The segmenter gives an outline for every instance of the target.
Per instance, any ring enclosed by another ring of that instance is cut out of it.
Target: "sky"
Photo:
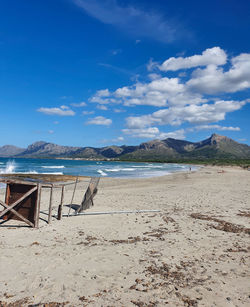
[[[0,146],[8,144],[25,147],[34,142],[42,140],[62,145],[101,147],[111,145],[134,145],[154,139],[176,138],[196,142],[207,138],[213,133],[227,136],[239,142],[250,145],[250,0],[213,0],[207,1],[183,0],[23,0],[0,0]]]

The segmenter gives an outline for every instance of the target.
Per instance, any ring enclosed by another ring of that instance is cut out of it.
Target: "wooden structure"
[[[57,219],[61,221],[64,200],[65,186],[74,184],[73,196],[69,207],[71,209],[77,184],[79,181],[84,181],[77,178],[75,182],[44,182],[36,180],[24,180],[19,178],[7,177],[0,177],[0,182],[6,183],[5,202],[0,200],[0,205],[4,206],[4,210],[0,212],[0,218],[6,220],[13,219],[20,220],[32,227],[37,228],[39,227],[40,204],[42,188],[50,189],[49,205],[48,212],[48,224],[51,224],[52,213],[52,209],[54,189],[58,188],[61,190],[60,203],[58,207]],[[78,207],[76,214],[93,206],[93,199],[97,192],[97,188],[100,178],[96,177],[92,177],[90,181],[87,189],[84,195],[82,203]]]
[[[41,189],[41,185],[33,183],[33,184],[28,183],[24,184],[19,182],[14,182],[8,181],[6,187],[5,202],[0,201],[0,204],[5,208],[0,214],[0,219],[2,216],[4,220],[12,219],[21,220],[27,224],[32,227],[38,227],[39,223],[40,201]]]

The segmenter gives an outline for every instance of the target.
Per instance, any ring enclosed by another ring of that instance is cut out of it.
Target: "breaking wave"
[[[96,171],[102,176],[107,176],[107,174],[103,171],[99,169],[99,170]]]
[[[62,165],[58,166],[41,166],[42,168],[51,169],[62,169],[66,167]]]
[[[6,163],[6,167],[4,169],[0,169],[0,174],[10,174],[15,173],[16,165],[14,161],[9,161]],[[2,162],[1,164],[3,164]]]
[[[15,162],[13,161],[8,161],[6,164],[5,168],[1,169],[0,170],[0,174],[10,174],[14,173],[16,166]],[[3,183],[0,183],[0,188],[4,188],[7,186]],[[1,165],[5,164],[1,162]]]
[[[128,171],[136,171],[136,169],[134,168],[114,168],[112,169],[105,169],[105,171],[109,172],[113,172]]]

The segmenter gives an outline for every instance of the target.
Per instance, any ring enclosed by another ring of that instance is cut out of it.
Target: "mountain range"
[[[68,158],[91,159],[103,159],[130,160],[147,161],[162,160],[195,159],[199,160],[208,159],[250,159],[250,146],[239,143],[227,137],[216,134],[212,134],[209,138],[199,142],[191,142],[183,140],[177,140],[172,138],[168,138],[164,140],[154,140],[143,143],[137,146],[108,146],[99,148],[89,147],[78,147],[62,146],[55,144],[42,141],[36,142],[30,145],[26,148],[21,148],[11,145],[7,145],[0,147],[0,157],[23,158]]]

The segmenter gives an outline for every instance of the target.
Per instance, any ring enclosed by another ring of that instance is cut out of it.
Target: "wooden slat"
[[[62,219],[62,205],[63,207],[64,194],[65,186],[62,187],[61,198],[61,202],[58,208],[58,215],[57,219],[60,220]]]
[[[0,178],[0,182],[7,183],[7,184],[10,183],[22,184],[35,186],[38,184],[35,182],[27,181],[18,179],[4,178]]]
[[[35,222],[35,227],[38,228],[39,226],[39,220],[40,210],[41,194],[41,184],[38,184],[37,187],[38,192],[38,196],[36,201],[36,205],[35,220],[34,218]]]
[[[78,181],[78,176],[76,179],[74,188],[71,201],[68,213],[68,217],[69,216],[72,206],[73,202],[76,189]]]
[[[48,220],[48,224],[49,224],[51,223],[52,211],[53,194],[53,185],[52,185],[50,193],[50,200],[49,207]]]

